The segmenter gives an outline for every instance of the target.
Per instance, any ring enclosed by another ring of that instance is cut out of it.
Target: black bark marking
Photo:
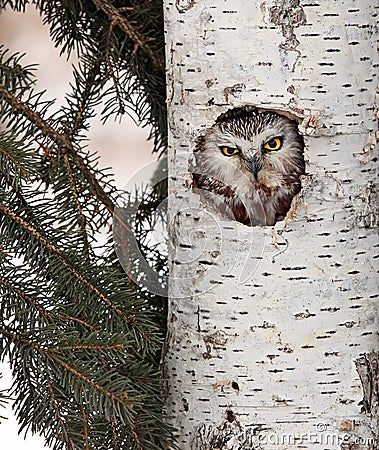
[[[181,402],[182,404],[182,409],[184,412],[188,412],[189,410],[189,404],[187,399],[186,398],[182,398]]]
[[[236,420],[236,416],[234,414],[232,410],[227,410],[225,414],[225,418],[228,422],[232,423]]]

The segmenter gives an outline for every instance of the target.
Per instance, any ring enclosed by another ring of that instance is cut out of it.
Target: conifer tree
[[[112,214],[120,196],[113,185],[111,175],[100,169],[96,155],[87,150],[86,138],[95,107],[102,105],[104,122],[134,110],[141,126],[151,126],[155,152],[164,151],[166,141],[165,94],[162,7],[159,1],[116,1],[112,0],[56,1],[3,1],[0,7],[23,11],[29,3],[35,5],[50,28],[51,37],[64,56],[76,51],[81,61],[74,71],[75,81],[63,107],[57,112],[51,113],[52,101],[35,89],[34,66],[24,66],[22,57],[0,47],[0,289],[1,296],[0,357],[11,362],[14,382],[12,391],[20,429],[41,433],[51,449],[161,449],[172,437],[172,430],[163,420],[160,376],[158,362],[164,332],[161,328],[162,299],[144,293],[125,275],[114,253],[111,228]],[[143,214],[136,215],[142,245],[144,237],[142,222],[152,223],[150,216],[162,192],[156,191],[143,198]],[[107,243],[99,248],[97,241],[100,232],[108,234]],[[153,248],[150,255],[154,263],[163,265]]]

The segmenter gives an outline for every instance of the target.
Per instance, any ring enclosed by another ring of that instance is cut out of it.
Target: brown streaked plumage
[[[269,111],[261,111],[251,106],[232,109],[219,117],[214,124],[198,139],[195,151],[195,162],[193,170],[194,187],[209,204],[209,202],[224,215],[247,225],[273,225],[284,217],[290,208],[292,199],[301,189],[301,177],[305,172],[303,137],[299,134],[296,122],[280,114]]]

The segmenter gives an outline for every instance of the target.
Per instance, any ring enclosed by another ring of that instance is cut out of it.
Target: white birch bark
[[[378,276],[377,212],[375,208],[376,121],[375,96],[378,67],[376,49],[378,8],[372,0],[265,0],[165,0],[170,143],[171,229],[171,273],[168,340],[165,360],[168,382],[168,412],[178,430],[180,450],[231,449],[346,448],[363,449],[376,448],[378,399]],[[304,120],[300,129],[306,140],[307,178],[286,219],[272,227],[249,227],[221,219],[216,213],[207,211],[191,188],[190,162],[197,136],[229,108],[246,104],[291,113]]]

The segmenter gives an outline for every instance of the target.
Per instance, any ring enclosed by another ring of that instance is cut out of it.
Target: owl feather
[[[298,130],[297,122],[275,112],[259,110],[251,106],[232,109],[218,117],[214,125],[198,138],[194,154],[195,162],[193,170],[194,188],[210,206],[211,205],[223,215],[247,225],[274,225],[276,221],[284,218],[290,207],[293,197],[301,190],[301,176],[305,173],[304,152],[304,141]]]

